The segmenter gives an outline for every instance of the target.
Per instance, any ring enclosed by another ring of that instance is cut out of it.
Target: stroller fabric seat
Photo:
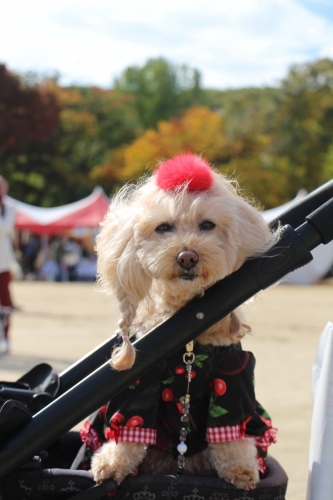
[[[68,500],[73,498],[90,500],[113,497],[117,500],[173,500],[262,500],[263,498],[271,500],[285,500],[288,479],[286,474],[275,458],[267,457],[268,475],[260,481],[255,489],[250,491],[240,490],[223,480],[216,477],[203,478],[203,477],[150,475],[134,476],[128,476],[118,490],[112,480],[107,481],[101,485],[96,486],[89,471],[62,469],[56,468],[52,469],[22,468],[3,479],[0,486],[0,492],[2,500]]]

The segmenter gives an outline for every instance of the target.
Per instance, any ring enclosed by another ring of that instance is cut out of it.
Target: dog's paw
[[[209,444],[210,462],[220,478],[224,479],[239,489],[249,490],[254,488],[259,480],[258,464],[256,458],[257,450],[253,443],[244,438],[239,440]]]
[[[224,479],[228,482],[232,484],[237,488],[247,490],[254,489],[259,480],[259,475],[257,467],[256,467],[241,463],[234,462],[223,467],[222,475],[218,474]]]
[[[107,479],[112,478],[119,484],[124,480],[127,475],[136,473],[139,465],[146,456],[147,450],[145,445],[138,443],[119,443],[117,444],[113,441],[105,444],[93,455],[91,462],[91,469],[94,481],[97,483],[101,483]]]
[[[97,483],[101,483],[107,479],[112,478],[119,484],[121,483],[124,478],[126,474],[122,474],[120,470],[116,468],[112,460],[109,461],[107,456],[103,453],[95,454],[92,460],[91,465],[91,469],[94,481]]]
[[[107,443],[102,446],[93,456],[91,462],[91,469],[94,481],[97,483],[101,483],[107,479],[112,478],[119,484],[121,483],[128,473],[127,467],[121,467],[121,460],[117,461],[118,450],[113,443]]]
[[[121,476],[117,476],[117,472],[113,467],[108,464],[102,463],[98,459],[94,461],[95,463],[91,470],[92,470],[93,478],[96,483],[101,483],[107,479],[112,478],[119,484],[121,483],[124,478],[124,477]]]

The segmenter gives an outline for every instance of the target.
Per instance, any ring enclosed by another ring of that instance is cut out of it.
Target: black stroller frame
[[[254,295],[274,284],[290,272],[312,261],[311,251],[319,245],[329,243],[333,238],[333,179],[300,201],[270,225],[283,225],[280,239],[264,256],[249,260],[236,272],[211,287],[202,298],[195,298],[173,316],[136,341],[137,359],[132,369],[122,372],[117,372],[111,369],[108,361],[115,338],[110,339],[63,372],[59,377],[50,370],[47,385],[53,389],[34,396],[38,401],[32,409],[15,400],[15,390],[27,391],[25,376],[21,378],[18,387],[13,384],[0,383],[0,396],[3,387],[9,391],[0,412],[0,500],[57,499],[95,500],[116,493],[116,499],[131,498],[137,500],[178,497],[188,500],[221,500],[267,498],[283,500],[287,486],[287,476],[277,462],[269,458],[268,467],[271,471],[271,480],[262,479],[255,490],[248,492],[238,490],[219,478],[197,478],[165,476],[128,476],[118,491],[115,483],[111,478],[100,485],[95,485],[89,472],[55,469],[42,470],[42,450],[48,448],[82,420],[93,413],[136,380]],[[71,473],[80,482],[80,488],[62,488],[59,492],[55,486],[47,491],[47,483],[58,476],[64,475],[71,479]],[[39,481],[39,494],[31,497],[31,488],[27,485],[30,480]],[[11,415],[17,416],[15,425],[11,425]]]

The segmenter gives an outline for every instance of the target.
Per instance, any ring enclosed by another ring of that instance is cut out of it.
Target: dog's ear
[[[239,249],[237,267],[243,264],[244,261],[249,258],[259,256],[268,250],[276,240],[276,235],[272,233],[262,215],[261,211],[246,201],[241,198],[237,204],[238,232],[238,239],[240,243],[238,246]]]
[[[120,335],[123,339],[122,345],[114,350],[111,363],[116,370],[123,370],[131,367],[135,360],[135,351],[128,337],[129,330],[133,322],[139,302],[148,296],[151,284],[151,280],[141,267],[136,258],[135,225],[137,213],[130,203],[124,204],[115,202],[110,207],[109,211],[101,226],[101,230],[96,240],[97,266],[99,278],[98,282],[101,289],[109,293],[113,292],[118,300],[122,317],[119,322]]]
[[[243,322],[243,315],[238,311],[234,311],[230,313],[229,318],[228,331],[228,335],[232,336],[236,335],[240,335],[243,337],[246,333],[250,333],[251,331],[251,327]]]

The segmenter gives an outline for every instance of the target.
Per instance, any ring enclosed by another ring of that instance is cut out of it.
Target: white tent
[[[304,285],[310,285],[315,283],[324,278],[332,267],[333,265],[333,241],[325,245],[320,245],[311,252],[313,256],[313,260],[305,266],[290,273],[281,280],[284,283]],[[295,199],[279,207],[269,210],[263,212],[263,216],[268,223],[269,223],[295,204],[301,199],[305,197],[307,193],[305,190],[300,190]]]

